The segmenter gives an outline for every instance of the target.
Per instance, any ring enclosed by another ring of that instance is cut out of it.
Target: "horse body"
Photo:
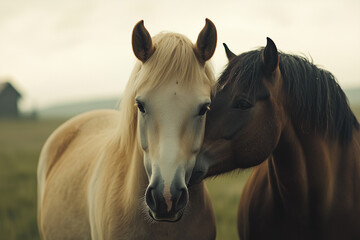
[[[238,231],[241,239],[357,239],[360,235],[360,224],[359,220],[360,212],[360,174],[360,163],[359,159],[360,153],[360,132],[354,130],[354,141],[346,147],[337,141],[326,139],[321,139],[317,136],[309,134],[305,136],[296,135],[293,129],[289,131],[285,130],[280,139],[279,143],[272,156],[255,169],[247,182],[243,192],[238,211]]]
[[[39,160],[38,177],[38,202],[38,221],[41,235],[45,238],[58,239],[91,239],[90,231],[88,202],[86,201],[88,193],[88,184],[91,174],[95,169],[94,163],[102,156],[98,156],[101,149],[106,147],[107,142],[102,140],[104,132],[111,130],[111,123],[115,122],[111,119],[114,112],[94,112],[81,115],[67,122],[57,129],[49,138],[44,146]],[[108,127],[104,124],[109,123]]]
[[[50,239],[169,239],[180,239],[187,234],[191,234],[188,239],[211,239],[214,233],[207,229],[214,229],[212,207],[205,188],[203,184],[195,185],[190,188],[190,196],[191,214],[186,214],[181,221],[174,223],[157,223],[147,219],[142,209],[144,190],[148,183],[141,156],[136,148],[134,152],[135,158],[130,162],[117,154],[113,133],[119,119],[119,112],[110,110],[90,112],[79,116],[62,125],[49,139],[43,149],[40,162],[45,168],[38,174],[47,180],[42,187],[46,189],[41,202],[42,210],[39,219],[39,224],[42,231],[41,235]],[[200,235],[199,228],[203,228],[205,234]],[[104,136],[109,136],[107,140],[103,140]],[[137,169],[136,174],[130,169]],[[187,228],[186,233],[182,230]]]
[[[204,50],[211,52],[207,46],[208,37],[203,38],[199,44],[206,47],[201,50],[194,48],[190,41],[182,35],[169,33],[161,34],[154,38],[154,46],[141,21],[134,27],[133,38],[134,53],[140,61],[136,64],[123,96],[120,111],[110,110],[99,110],[80,115],[68,121],[54,131],[45,144],[40,155],[38,170],[38,224],[40,233],[43,239],[177,239],[214,239],[216,235],[214,213],[205,185],[201,183],[187,188],[190,175],[203,138],[206,111],[198,115],[199,106],[207,105],[210,98],[213,76],[206,62],[212,54],[200,61],[196,52]],[[207,20],[206,30],[216,31],[211,22]]]
[[[360,239],[360,149],[359,124],[350,109],[345,95],[336,82],[332,74],[317,67],[303,58],[278,52],[274,43],[269,39],[265,48],[248,52],[237,56],[225,46],[229,60],[228,66],[220,77],[218,89],[207,117],[205,137],[203,147],[194,170],[194,180],[220,174],[238,168],[255,167],[245,187],[239,205],[238,218],[238,230],[241,239]]]

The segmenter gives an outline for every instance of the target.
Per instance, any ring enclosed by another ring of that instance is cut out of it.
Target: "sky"
[[[281,51],[294,54],[300,54],[312,59],[315,64],[330,71],[336,76],[341,87],[345,88],[360,87],[360,0],[302,0],[298,1],[282,0],[236,0],[201,0],[197,1],[191,0],[174,1],[166,0],[145,1],[95,0],[0,0],[0,79],[12,79],[12,83],[19,89],[23,96],[20,107],[25,110],[35,108],[39,109],[62,103],[90,99],[120,97],[124,89],[136,60],[131,48],[131,35],[134,25],[140,20],[144,20],[145,26],[152,36],[162,31],[180,32],[195,42],[199,33],[205,24],[205,18],[212,20],[217,28],[218,36],[218,45],[212,61],[217,77],[228,63],[221,43],[225,42],[236,55],[266,45],[266,37],[270,37]]]

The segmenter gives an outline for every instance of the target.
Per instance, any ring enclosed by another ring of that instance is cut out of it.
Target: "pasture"
[[[30,239],[28,240],[39,239],[36,222],[36,170],[39,153],[44,142],[51,132],[65,120],[62,119],[51,119],[46,120],[0,120],[0,240]],[[217,227],[217,239],[223,239],[228,240],[237,239],[236,220],[237,207],[242,189],[251,170],[244,170],[238,174],[237,172],[228,174],[214,179],[207,180],[207,184],[215,211]],[[358,117],[360,116],[360,107],[353,107]]]
[[[0,240],[6,240],[25,239],[30,240],[39,239],[36,221],[36,171],[38,158],[40,150],[44,142],[52,131],[64,121],[63,119],[49,119],[47,120],[1,120],[0,123],[0,228]],[[217,223],[217,239],[237,239],[236,224],[236,216],[237,206],[242,188],[248,175],[249,171],[245,171],[244,174],[229,174],[223,177],[208,180],[207,183],[215,210]]]

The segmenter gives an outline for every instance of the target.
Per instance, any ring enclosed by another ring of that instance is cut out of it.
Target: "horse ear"
[[[266,76],[270,76],[276,69],[278,67],[279,61],[278,53],[277,48],[275,44],[271,39],[267,37],[267,44],[263,51],[262,56],[262,61],[264,65],[264,73]]]
[[[226,54],[228,59],[228,61],[230,61],[237,56],[228,48],[228,47],[224,42],[223,45],[225,49]]]
[[[215,51],[216,46],[217,42],[217,33],[215,25],[210,20],[206,18],[206,22],[205,26],[199,34],[194,50],[197,57],[199,61],[203,64],[212,57]]]
[[[132,33],[132,45],[133,51],[135,55],[138,59],[144,63],[151,57],[155,50],[154,46],[153,46],[151,37],[149,33],[145,27],[144,26],[144,22],[145,21],[141,20],[135,26]]]

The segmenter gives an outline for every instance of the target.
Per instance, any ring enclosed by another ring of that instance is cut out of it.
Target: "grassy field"
[[[36,172],[37,162],[40,150],[44,142],[50,133],[60,124],[61,120],[42,121],[22,120],[4,121],[0,121],[0,218],[0,239],[8,240],[17,239],[39,239],[37,230],[36,219]]]
[[[248,177],[251,172],[250,170],[242,170],[240,174],[236,171],[232,173],[222,176],[217,177],[213,179],[206,180],[207,185],[211,198],[215,212],[216,221],[217,227],[217,239],[222,240],[234,240],[238,239],[237,228],[237,211],[241,193]]]
[[[46,139],[53,130],[63,122],[63,120],[2,120],[0,123],[0,240],[28,240],[39,239],[37,230],[36,219],[36,170],[39,153],[42,146]],[[207,184],[211,197],[215,211],[217,224],[217,239],[226,240],[238,239],[236,227],[236,218],[237,208],[242,190],[250,171],[248,170],[240,173],[234,173],[208,180]],[[352,108],[359,118],[360,114],[360,107],[356,106]]]
[[[42,146],[46,139],[53,130],[63,122],[63,120],[2,120],[0,123],[0,240],[28,240],[39,239],[36,222],[36,170],[39,153]],[[207,183],[209,189],[216,214],[217,226],[217,239],[237,239],[236,222],[236,215],[240,194],[246,179],[248,175],[248,171],[243,174],[233,174],[208,180]]]

